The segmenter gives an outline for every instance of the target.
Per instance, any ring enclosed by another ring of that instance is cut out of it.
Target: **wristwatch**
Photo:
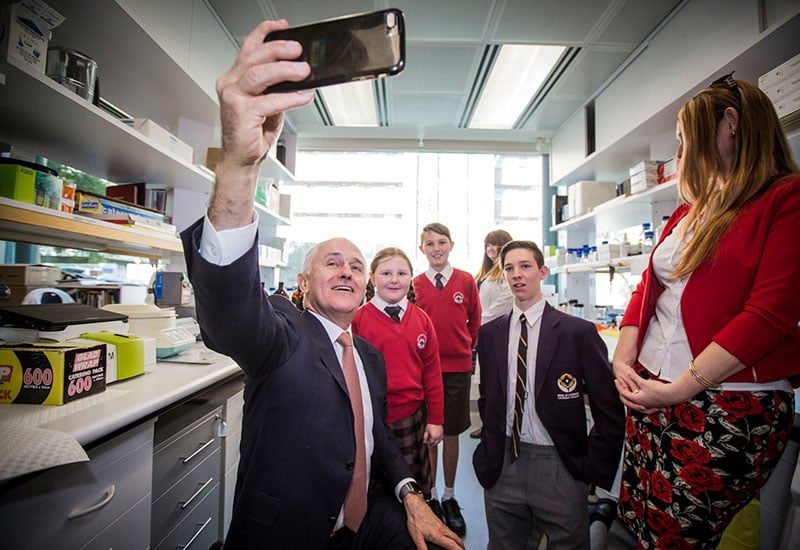
[[[413,481],[409,481],[400,487],[399,492],[399,498],[402,503],[408,494],[416,494],[421,495],[422,491],[420,485],[416,481],[412,480]]]

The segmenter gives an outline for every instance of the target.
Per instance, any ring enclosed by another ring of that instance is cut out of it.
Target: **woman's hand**
[[[637,375],[633,367],[637,357],[638,326],[626,326],[620,329],[618,341],[614,354],[612,364],[614,375],[619,387],[620,383],[627,392],[635,393],[639,391],[639,384],[642,378]]]

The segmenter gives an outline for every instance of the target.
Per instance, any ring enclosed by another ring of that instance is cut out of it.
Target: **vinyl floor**
[[[473,400],[472,425],[469,431],[462,434],[459,441],[459,463],[456,479],[455,496],[461,506],[467,529],[466,535],[463,539],[467,550],[486,550],[488,542],[483,496],[483,490],[475,476],[472,464],[472,456],[479,440],[469,438],[469,433],[480,424],[475,402]],[[621,525],[615,522],[605,534],[604,530],[594,531],[595,535],[592,540],[592,550],[627,550],[635,548],[635,542],[627,533]],[[436,486],[440,496],[445,488],[440,464],[438,469]],[[543,542],[539,548],[546,548]]]

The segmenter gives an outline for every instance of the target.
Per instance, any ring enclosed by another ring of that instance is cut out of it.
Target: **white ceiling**
[[[301,140],[352,139],[400,139],[534,143],[537,138],[549,139],[571,115],[587,101],[631,55],[663,20],[682,5],[682,0],[384,0],[207,0],[238,44],[263,19],[286,18],[292,26],[355,13],[394,7],[404,11],[406,23],[406,69],[399,75],[386,80],[389,127],[362,129],[325,126],[314,104],[288,114],[287,120]],[[487,47],[503,43],[526,43],[566,45],[572,58],[553,79],[548,92],[520,128],[513,130],[470,130],[459,126],[465,112],[469,107],[469,94],[475,85],[482,55]]]

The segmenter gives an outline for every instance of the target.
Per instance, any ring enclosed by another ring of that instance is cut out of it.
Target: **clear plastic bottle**
[[[653,249],[654,243],[654,231],[645,231],[642,243],[642,254],[648,254]]]
[[[662,216],[661,222],[655,230],[654,235],[654,240],[656,243],[660,241],[661,237],[666,226],[667,221],[669,220],[669,216]]]

